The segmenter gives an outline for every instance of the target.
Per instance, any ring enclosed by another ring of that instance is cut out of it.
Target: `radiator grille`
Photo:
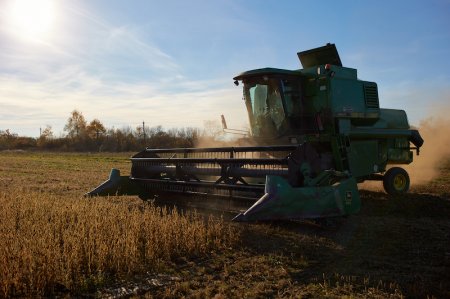
[[[364,93],[366,105],[367,108],[379,108],[379,102],[377,86],[375,83],[370,83],[372,84],[364,84]]]

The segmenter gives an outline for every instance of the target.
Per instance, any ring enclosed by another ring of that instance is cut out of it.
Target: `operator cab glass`
[[[293,92],[293,85],[290,80],[277,78],[269,78],[265,77],[248,79],[244,81],[244,97],[248,112],[253,136],[260,137],[276,138],[286,134],[289,129],[289,118],[295,114],[296,107],[299,101],[292,96]]]

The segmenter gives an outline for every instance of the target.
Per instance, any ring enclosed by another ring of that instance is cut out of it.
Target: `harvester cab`
[[[410,184],[408,173],[402,168],[388,166],[413,162],[413,149],[418,153],[423,141],[418,131],[410,129],[406,114],[403,110],[385,109],[379,107],[377,83],[357,79],[357,69],[343,67],[335,45],[329,44],[322,47],[297,53],[303,68],[298,70],[289,70],[266,68],[247,71],[235,77],[235,83],[242,82],[245,105],[248,113],[251,132],[250,141],[254,146],[215,148],[202,148],[146,149],[131,158],[132,168],[130,177],[121,176],[115,169],[108,180],[87,195],[134,194],[146,197],[163,192],[190,194],[203,194],[253,205],[234,219],[239,221],[298,219],[341,216],[359,212],[360,202],[357,183],[367,180],[380,180],[388,194],[401,194],[407,192]]]

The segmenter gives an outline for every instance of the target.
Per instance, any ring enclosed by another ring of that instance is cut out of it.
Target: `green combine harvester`
[[[286,220],[340,216],[358,213],[361,204],[357,184],[366,180],[381,180],[387,193],[393,195],[402,194],[408,191],[410,183],[408,173],[402,168],[388,165],[408,164],[413,161],[413,149],[417,155],[424,141],[417,130],[410,129],[405,111],[401,110],[379,108],[377,83],[359,80],[356,69],[343,67],[335,44],[328,45],[297,53],[304,69],[292,70],[265,68],[243,72],[234,78],[236,86],[241,82],[251,130],[247,143],[253,146],[202,148],[146,149],[131,157],[132,167],[130,176],[120,176],[120,170],[113,169],[108,180],[86,195],[137,195],[143,198],[151,198],[158,194],[179,193],[189,195],[206,202],[217,198],[240,203],[248,209],[234,217],[235,221]]]

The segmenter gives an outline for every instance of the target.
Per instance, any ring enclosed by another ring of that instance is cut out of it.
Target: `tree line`
[[[77,110],[73,110],[64,127],[64,135],[60,137],[55,137],[51,126],[46,126],[41,132],[38,138],[17,136],[17,134],[11,133],[9,129],[4,130],[0,130],[0,150],[11,150],[20,149],[27,150],[31,149],[61,151],[105,151],[109,152],[132,151],[141,151],[144,147],[159,148],[186,147],[194,147],[200,143],[209,143],[213,142],[222,143],[216,138],[220,137],[222,131],[218,122],[210,121],[205,121],[205,128],[201,129],[192,127],[164,129],[162,126],[146,127],[139,126],[133,129],[131,126],[120,128],[106,128],[101,121],[97,119],[87,122],[82,113]]]

